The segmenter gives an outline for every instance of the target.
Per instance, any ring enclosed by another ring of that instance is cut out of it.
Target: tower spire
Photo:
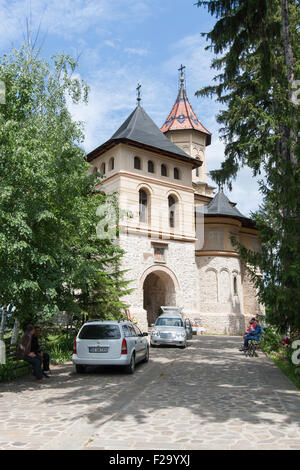
[[[136,89],[137,91],[137,105],[140,106],[141,98],[141,91],[140,93],[141,88],[141,84],[138,83],[138,85]]]
[[[181,64],[180,68],[178,70],[180,73],[179,84],[179,88],[183,88],[185,83],[185,72],[186,66],[184,66]]]
[[[201,123],[195,113],[190,103],[186,92],[185,85],[185,71],[186,67],[182,64],[178,70],[180,86],[176,101],[172,108],[170,113],[165,122],[161,128],[162,133],[167,133],[168,131],[193,130],[198,131],[205,135],[206,145],[210,145],[211,141],[211,134]]]

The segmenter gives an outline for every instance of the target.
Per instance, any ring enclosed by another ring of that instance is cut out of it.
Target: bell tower
[[[211,133],[201,124],[192,107],[187,96],[185,80],[185,66],[181,65],[179,69],[179,92],[175,103],[167,119],[161,129],[168,139],[194,158],[199,159],[202,163],[201,167],[193,170],[193,175],[192,179],[194,184],[202,186],[207,186],[206,161],[206,147],[211,144]]]

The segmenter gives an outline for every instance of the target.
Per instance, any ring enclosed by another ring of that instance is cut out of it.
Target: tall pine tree
[[[204,34],[210,43],[208,47],[216,54],[212,67],[219,72],[215,78],[216,84],[199,91],[198,95],[216,96],[225,108],[216,118],[221,125],[221,135],[225,142],[225,158],[220,169],[210,173],[217,183],[227,183],[229,188],[240,167],[247,165],[252,169],[254,175],[264,172],[265,178],[260,181],[260,190],[264,197],[264,206],[253,216],[261,235],[262,249],[261,253],[254,253],[233,241],[249,269],[252,278],[258,288],[261,301],[266,304],[269,321],[284,330],[290,327],[300,328],[300,185],[299,177],[300,149],[299,141],[300,113],[295,87],[296,81],[300,79],[300,12],[298,0],[217,0],[213,1],[198,1],[198,6],[205,6],[217,19],[212,31]],[[264,276],[257,275],[258,267]]]

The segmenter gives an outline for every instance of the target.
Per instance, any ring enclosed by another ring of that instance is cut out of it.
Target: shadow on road
[[[235,418],[246,423],[281,423],[282,428],[292,423],[300,425],[300,394],[276,366],[262,355],[258,358],[247,358],[239,352],[240,338],[215,336],[199,336],[190,341],[188,349],[182,350],[168,347],[151,349],[150,363],[138,365],[134,376],[126,375],[122,370],[103,367],[89,369],[88,373],[81,375],[76,374],[72,364],[64,364],[56,367],[51,378],[38,388],[29,378],[23,378],[5,386],[3,391],[22,392],[29,389],[36,395],[36,403],[37,407],[70,408],[69,418],[70,423],[82,417],[90,423],[97,424],[106,416],[108,420],[117,413],[119,421],[126,420],[128,415],[138,424],[146,423],[151,414],[188,410],[189,414],[207,423],[224,423]],[[188,429],[188,423],[183,423],[183,428]]]

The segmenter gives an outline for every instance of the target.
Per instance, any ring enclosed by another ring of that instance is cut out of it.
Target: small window
[[[114,170],[114,158],[112,157],[109,162],[109,168],[110,172],[112,170]]]
[[[143,190],[141,189],[139,192],[139,221],[145,223],[148,221],[148,198],[147,193]]]
[[[100,171],[102,175],[105,175],[106,169],[105,163],[102,163]]]
[[[179,172],[178,168],[174,168],[174,179],[180,180],[178,179],[180,179],[179,176]]]
[[[176,202],[173,196],[169,196],[168,198],[169,212],[169,224],[170,228],[174,228],[175,226],[175,221],[176,223],[175,216],[176,206]]]
[[[97,174],[98,172],[98,168],[96,167],[94,167],[93,172],[93,174]]]
[[[154,173],[154,166],[153,162],[149,160],[148,163],[148,172],[150,173]]]
[[[199,168],[196,168],[196,177],[199,177]]]
[[[234,276],[233,281],[233,291],[235,296],[239,295],[238,294],[237,278],[238,277]]]
[[[131,333],[127,325],[123,325],[122,328],[124,335],[124,337],[130,337],[131,335]]]
[[[136,335],[137,337],[137,334],[133,326],[132,325],[128,325],[129,331],[130,329],[131,336],[135,337]]]
[[[167,169],[166,165],[162,164],[161,167],[161,175],[166,177],[167,175]]]
[[[134,169],[136,169],[140,170],[141,168],[141,162],[140,158],[136,156],[135,158],[134,156]]]
[[[140,329],[135,325],[133,325],[134,328],[136,332],[137,337],[138,336],[142,336],[142,333]]]

